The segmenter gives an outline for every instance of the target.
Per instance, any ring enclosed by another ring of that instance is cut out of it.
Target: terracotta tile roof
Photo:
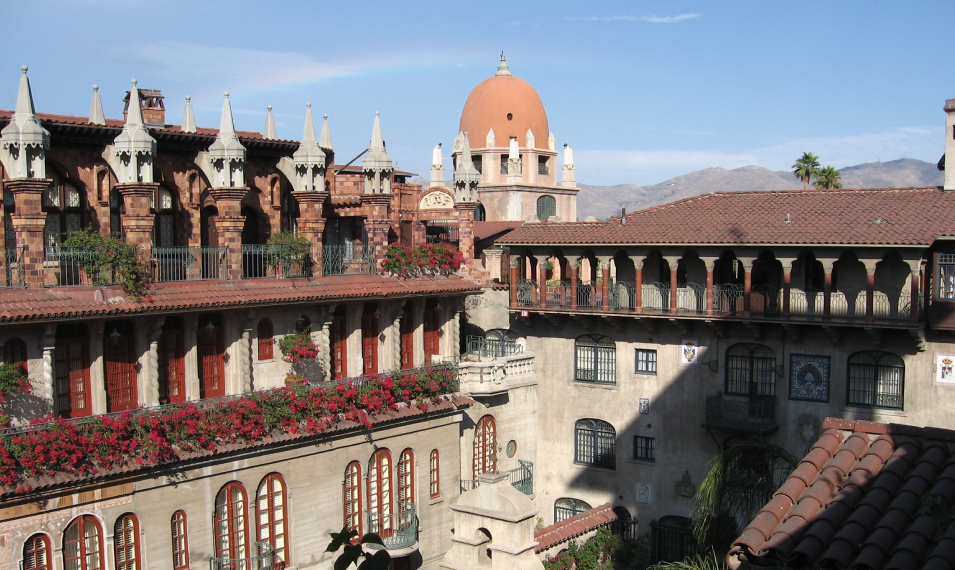
[[[184,463],[199,461],[205,458],[254,449],[259,449],[299,440],[318,439],[334,434],[365,428],[360,423],[350,420],[340,420],[329,427],[327,431],[316,435],[310,435],[303,431],[297,433],[277,432],[258,441],[247,443],[238,442],[220,444],[215,449],[179,453],[179,461],[165,466],[178,465],[180,469]],[[470,398],[459,393],[439,398],[423,408],[413,403],[398,403],[397,410],[388,410],[368,418],[373,426],[381,426],[393,421],[422,416],[451,413],[459,409],[469,407],[476,402]],[[152,469],[156,466],[147,462],[137,464],[132,459],[123,464],[115,466],[92,477],[61,473],[51,476],[28,478],[23,482],[35,491],[49,488],[78,481],[95,481]],[[22,496],[16,493],[15,488],[0,485],[0,500]]]
[[[535,552],[538,553],[617,520],[617,515],[613,512],[611,504],[607,503],[536,531],[534,537],[538,544],[535,548]]]
[[[950,519],[955,498],[955,430],[826,418],[824,425],[825,431],[796,469],[734,542],[727,558],[734,568],[743,558],[760,565],[786,560],[793,567],[815,567],[868,570],[955,569],[955,527]]]
[[[149,291],[151,302],[144,300],[135,302],[128,298],[121,287],[62,287],[38,289],[0,289],[0,322],[132,314],[156,311],[182,311],[281,303],[299,303],[362,298],[368,300],[439,294],[478,292],[479,285],[456,275],[435,277],[401,278],[378,275],[343,275],[309,279],[255,279],[232,281],[186,281],[154,284]]]
[[[491,238],[498,238],[514,229],[523,225],[523,222],[517,221],[480,221],[474,222],[473,233],[475,241],[479,241]]]
[[[942,191],[936,187],[916,188],[723,192],[706,194],[639,211],[601,223],[527,224],[513,231],[500,241],[505,244],[790,244],[929,245],[938,237],[955,235],[955,218],[949,215],[955,206],[955,193]]]

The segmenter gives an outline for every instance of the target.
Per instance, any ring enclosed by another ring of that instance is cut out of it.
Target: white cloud
[[[696,18],[701,16],[701,14],[691,13],[686,13],[674,16],[608,16],[586,17],[565,17],[566,20],[611,22],[616,21],[627,21],[653,23],[662,23],[666,24],[677,23],[682,21]]]
[[[822,137],[791,139],[772,145],[734,153],[715,150],[592,150],[580,148],[574,149],[578,180],[592,184],[608,184],[631,183],[642,185],[651,185],[694,171],[712,167],[731,169],[752,165],[778,170],[790,170],[793,163],[803,152],[814,152],[823,164],[842,168],[866,162],[885,161],[908,157],[933,162],[942,154],[939,128],[921,127],[908,127],[837,137]]]

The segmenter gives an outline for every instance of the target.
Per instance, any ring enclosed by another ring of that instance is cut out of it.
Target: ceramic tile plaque
[[[830,357],[818,355],[790,354],[790,379],[789,400],[795,400],[828,403],[830,390]]]

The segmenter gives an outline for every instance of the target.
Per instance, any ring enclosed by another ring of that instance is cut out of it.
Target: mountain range
[[[623,208],[630,212],[710,192],[718,192],[802,189],[802,184],[791,171],[776,171],[756,166],[747,166],[736,169],[709,168],[677,177],[655,185],[642,187],[632,184],[622,184],[610,186],[579,184],[578,205],[578,220],[584,220],[588,218],[605,219],[620,214]],[[871,188],[933,186],[942,185],[944,175],[935,164],[915,159],[906,158],[887,162],[866,163],[839,169],[843,188]]]

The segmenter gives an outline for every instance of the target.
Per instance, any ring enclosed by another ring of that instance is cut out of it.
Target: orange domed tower
[[[558,154],[543,103],[533,86],[512,74],[502,53],[499,67],[495,75],[479,83],[468,96],[461,115],[458,134],[453,145],[455,185],[459,195],[469,195],[469,186],[477,185],[477,197],[484,209],[488,221],[524,221],[535,217],[542,220],[556,218],[562,221],[576,221],[576,185],[571,152],[565,152],[563,183],[557,181]]]

